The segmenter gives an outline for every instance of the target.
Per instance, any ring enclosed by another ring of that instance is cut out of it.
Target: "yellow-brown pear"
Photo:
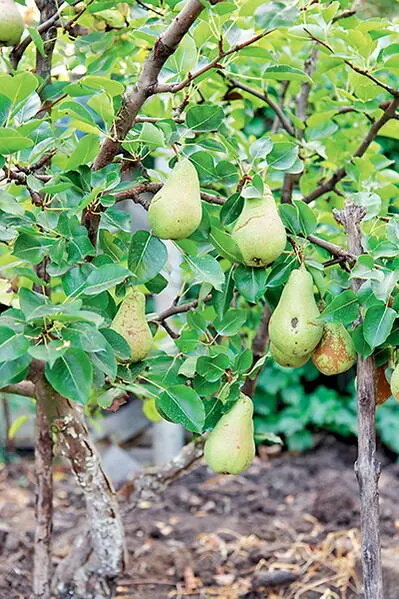
[[[121,303],[118,311],[112,323],[112,328],[125,338],[131,349],[131,362],[137,362],[144,359],[148,354],[152,346],[153,340],[151,332],[145,316],[145,295],[138,290],[134,289]]]
[[[210,433],[205,443],[204,452],[205,461],[214,472],[234,474],[238,474],[246,469],[250,464],[255,456],[255,452],[253,416],[253,405],[251,399],[242,393],[239,398],[230,411],[223,415]]]
[[[312,354],[312,360],[317,369],[322,373],[328,376],[340,374],[350,369],[355,362],[357,356],[353,342],[350,335],[342,324],[334,323],[325,323],[322,337],[320,342]]]
[[[195,168],[189,159],[185,158],[176,164],[162,188],[154,195],[148,211],[149,219],[154,235],[162,239],[181,240],[191,235],[200,225],[202,217],[202,210],[199,179]]]
[[[278,258],[284,250],[287,241],[285,228],[280,217],[270,188],[266,186],[264,196],[260,198],[246,199],[242,211],[232,232],[232,237],[240,249],[244,262],[247,266],[256,267],[266,267]]]

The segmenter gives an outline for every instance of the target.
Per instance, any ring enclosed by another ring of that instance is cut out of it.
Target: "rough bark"
[[[87,514],[87,530],[78,536],[68,557],[58,566],[53,581],[53,587],[60,598],[88,599],[110,599],[114,593],[117,576],[123,572],[125,563],[125,552],[123,528],[119,515],[118,506],[114,490],[102,468],[100,459],[90,439],[87,428],[84,423],[82,407],[62,397],[46,382],[39,367],[35,380],[35,389],[37,397],[44,407],[48,421],[57,437],[57,446],[59,453],[69,461],[79,487],[85,498]]]
[[[36,405],[36,426],[35,451],[36,496],[35,517],[36,521],[35,532],[35,540],[33,586],[34,595],[36,599],[51,599],[52,564],[51,557],[51,546],[53,515],[53,472],[52,468],[53,450],[53,445],[50,427],[46,414],[45,406],[42,400],[38,399]]]
[[[44,44],[44,56],[40,52],[36,52],[36,72],[46,82],[50,79],[51,75],[52,58],[57,36],[57,27],[53,24],[41,34]],[[35,0],[37,6],[40,12],[40,24],[43,24],[50,19],[55,17],[57,13],[57,3],[53,0]]]
[[[373,357],[363,358],[359,355],[357,366],[357,396],[358,418],[358,457],[355,467],[360,493],[361,539],[361,557],[363,573],[365,599],[383,599],[383,588],[381,558],[379,520],[379,499],[378,482],[380,474],[380,465],[376,457],[375,404],[376,404],[375,391],[374,362]],[[365,208],[348,202],[342,211],[334,211],[335,219],[343,225],[347,233],[349,251],[356,256],[362,255],[363,251],[361,237],[360,224],[365,215]],[[356,293],[363,281],[354,278],[351,285]]]

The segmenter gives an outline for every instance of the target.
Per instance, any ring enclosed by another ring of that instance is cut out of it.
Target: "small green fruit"
[[[287,241],[285,229],[278,212],[271,190],[266,186],[265,196],[261,198],[251,199],[245,199],[244,207],[232,232],[232,237],[240,249],[244,262],[247,266],[256,267],[266,267],[278,258],[284,250]]]
[[[199,226],[202,218],[202,210],[199,181],[196,169],[188,159],[183,159],[176,164],[164,186],[154,195],[148,211],[149,221],[155,235],[162,239],[181,240],[191,235]]]
[[[310,355],[321,339],[323,327],[317,319],[320,314],[313,293],[313,279],[304,267],[291,271],[289,279],[284,288],[277,306],[270,320],[269,327],[270,342],[283,354],[292,358],[303,358]]]
[[[392,394],[398,401],[399,399],[399,363],[395,368],[392,374],[390,384]]]
[[[289,356],[280,351],[276,346],[271,343],[270,346],[270,350],[271,356],[275,362],[284,367],[297,368],[303,366],[309,359],[309,355],[302,357],[293,356]]]
[[[234,474],[238,474],[248,468],[255,455],[254,430],[253,422],[252,418],[253,414],[253,405],[251,399],[241,393],[239,398],[231,410],[222,416],[216,425],[213,431],[210,432],[204,448],[204,456],[207,464],[214,472]]]
[[[324,326],[322,339],[312,354],[312,360],[317,369],[322,373],[329,376],[342,373],[350,369],[356,361],[357,356],[352,339],[350,335],[341,323],[326,323]]]
[[[0,46],[14,46],[18,44],[24,30],[24,24],[22,16],[13,0],[0,0]]]
[[[125,338],[131,349],[131,362],[137,362],[145,358],[148,354],[152,346],[153,340],[151,332],[145,316],[145,295],[136,289],[131,294],[123,300],[115,317],[112,324],[113,329]]]

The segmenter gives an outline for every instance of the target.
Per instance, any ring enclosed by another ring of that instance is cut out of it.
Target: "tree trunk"
[[[355,467],[360,493],[361,539],[361,557],[363,573],[365,599],[383,599],[383,589],[379,521],[379,499],[378,482],[380,474],[380,465],[377,460],[376,452],[375,409],[376,402],[375,391],[374,361],[372,356],[365,359],[358,356],[357,369],[358,442],[358,457]],[[334,215],[337,221],[343,225],[347,233],[349,251],[355,256],[360,256],[363,252],[361,237],[360,224],[365,215],[365,208],[348,202],[342,211],[334,210]],[[358,291],[362,283],[360,279],[353,279],[352,284],[354,292]]]
[[[109,599],[113,597],[116,584],[116,578],[123,572],[125,564],[125,552],[123,526],[120,517],[116,496],[111,484],[103,470],[100,458],[91,440],[84,420],[82,407],[59,395],[45,380],[42,375],[35,380],[35,392],[45,409],[47,418],[57,436],[57,446],[59,453],[69,461],[79,487],[85,497],[87,518],[87,528],[83,533],[78,535],[68,557],[59,564],[53,580],[53,588],[60,598],[88,599]]]
[[[34,562],[33,587],[35,599],[50,599],[51,595],[52,566],[51,559],[51,545],[53,514],[53,472],[52,468],[53,446],[50,428],[42,401],[38,400],[36,404],[35,462],[36,484],[36,501],[35,516],[36,520]]]

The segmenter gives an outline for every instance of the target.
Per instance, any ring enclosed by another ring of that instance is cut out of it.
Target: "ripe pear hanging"
[[[317,369],[322,373],[328,376],[335,375],[345,372],[351,368],[355,362],[357,356],[351,336],[341,323],[325,323],[321,340],[312,355],[312,360]]]
[[[215,472],[221,473],[238,474],[246,469],[252,461],[255,455],[254,430],[253,422],[252,418],[253,414],[253,405],[251,399],[241,393],[239,398],[231,410],[222,416],[216,425],[213,431],[210,432],[204,448],[204,454],[205,460],[209,467]]]
[[[255,267],[266,267],[278,258],[284,250],[287,241],[285,228],[280,217],[270,188],[266,186],[265,194],[262,198],[246,199],[242,211],[232,232],[232,238],[237,244],[242,254],[244,263],[248,266]]]
[[[303,366],[309,359],[309,354],[303,357],[299,357],[290,355],[291,356],[285,354],[279,350],[276,346],[271,343],[270,346],[270,353],[273,360],[280,365],[284,367],[297,368]]]
[[[398,364],[393,371],[390,383],[392,394],[398,401],[399,399],[399,364]]]
[[[137,290],[133,290],[130,295],[123,300],[115,317],[112,324],[113,329],[125,338],[131,349],[131,362],[137,362],[144,359],[150,351],[153,340],[151,332],[145,316],[145,295],[141,292]]]
[[[153,230],[154,235],[162,239],[181,240],[191,235],[199,227],[202,217],[202,210],[199,179],[195,168],[189,159],[185,158],[176,164],[162,188],[153,196],[148,213],[150,224]]]
[[[310,355],[321,339],[323,328],[317,319],[320,314],[313,293],[313,279],[303,266],[299,269],[293,270],[284,288],[277,306],[270,320],[269,327],[270,342],[283,354],[291,358],[302,358]]]
[[[14,46],[18,44],[24,30],[24,24],[22,16],[13,0],[0,0],[0,46]]]

